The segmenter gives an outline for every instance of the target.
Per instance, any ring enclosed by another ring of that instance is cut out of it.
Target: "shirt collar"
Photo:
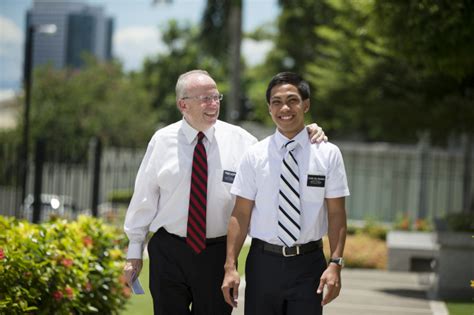
[[[306,126],[292,139],[289,139],[281,133],[280,133],[278,129],[276,129],[275,136],[275,142],[279,150],[283,149],[285,144],[289,141],[291,140],[295,140],[302,147],[304,147],[309,142],[309,138]]]
[[[191,144],[196,138],[197,140],[197,135],[199,131],[195,130],[183,117],[182,121],[182,125],[181,128],[185,136],[188,143]],[[213,143],[212,142],[214,138],[215,129],[215,125],[213,125],[213,126],[204,131],[203,132],[205,136],[205,140],[206,138],[209,143]]]

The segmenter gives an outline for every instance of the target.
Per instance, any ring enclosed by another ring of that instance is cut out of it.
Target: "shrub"
[[[364,234],[376,239],[382,240],[386,240],[386,237],[388,229],[384,226],[383,225],[372,220],[366,220],[365,225],[361,229],[357,231],[357,234]]]
[[[39,225],[0,216],[0,313],[19,314],[29,313],[40,314],[73,314],[92,313],[117,314],[131,294],[121,277],[124,258],[125,235],[112,227],[107,225],[98,219],[81,215],[77,221],[69,222],[59,219]]]
[[[433,229],[432,225],[430,223],[427,219],[420,219],[412,220],[407,213],[405,213],[401,215],[398,215],[393,227],[395,230],[416,231],[432,231]]]
[[[386,269],[387,257],[387,249],[385,241],[378,238],[375,238],[366,234],[358,233],[354,235],[347,235],[344,252],[345,266],[351,268]],[[330,248],[327,236],[323,238],[324,244],[324,249],[326,258],[329,258]]]
[[[133,194],[133,191],[131,190],[115,190],[110,193],[107,198],[109,202],[116,203],[129,204]]]
[[[465,232],[473,232],[474,230],[474,213],[466,212],[461,212],[457,213],[450,213],[445,216],[445,219],[447,223],[448,229],[452,231]]]

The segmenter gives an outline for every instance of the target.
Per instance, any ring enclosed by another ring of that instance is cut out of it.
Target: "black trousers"
[[[184,238],[171,234],[162,228],[155,233],[148,244],[148,251],[150,259],[150,288],[153,299],[154,314],[163,315],[222,315],[231,314],[232,309],[224,300],[221,288],[224,272],[224,267],[226,252],[226,244],[225,239],[221,239],[217,242],[208,241],[205,249],[199,254],[195,254],[191,248],[186,244]]]
[[[246,262],[245,315],[318,315],[322,314],[322,307],[321,305],[322,295],[316,293],[320,278],[327,266],[322,249],[318,249],[312,252],[301,255],[290,257],[284,257],[280,255],[272,253],[264,252],[263,248],[256,246],[252,243]]]

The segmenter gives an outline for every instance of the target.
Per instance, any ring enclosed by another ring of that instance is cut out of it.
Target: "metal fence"
[[[464,173],[469,169],[464,162],[464,154],[462,150],[450,151],[426,147],[422,145],[414,146],[404,146],[381,144],[370,144],[340,143],[340,147],[344,158],[351,194],[347,201],[348,216],[352,219],[373,219],[380,221],[392,222],[400,215],[405,214],[413,219],[420,218],[431,218],[440,217],[449,212],[460,212],[463,207]],[[471,162],[469,178],[474,179],[473,166]],[[472,201],[473,192],[471,188],[469,193]]]
[[[465,151],[461,148],[454,150],[447,150],[432,148],[424,144],[409,146],[383,144],[345,143],[337,143],[343,154],[351,195],[347,200],[348,219],[357,220],[373,219],[377,221],[392,222],[403,212],[414,218],[432,218],[441,216],[448,212],[462,211],[463,201],[466,196],[472,201],[473,185],[466,192],[466,186],[474,177],[474,162],[465,159]],[[85,163],[45,163],[43,167],[42,193],[71,196],[78,209],[90,209],[91,205],[94,168],[89,154],[89,161]],[[133,190],[135,177],[145,149],[104,148],[101,158],[98,198],[99,203],[106,202],[109,195],[116,190]],[[15,209],[21,209],[21,191],[17,181],[2,177],[0,188],[0,215],[15,215]],[[3,149],[0,162],[0,175],[14,177],[18,159],[14,156],[16,151]],[[35,167],[32,163],[29,171],[27,190],[29,194],[33,193]]]

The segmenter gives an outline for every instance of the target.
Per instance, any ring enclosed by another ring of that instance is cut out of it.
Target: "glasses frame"
[[[199,96],[195,96],[191,97],[187,96],[181,98],[182,100],[191,99],[196,99],[202,102],[207,103],[211,103],[212,101],[219,102],[223,100],[223,94],[213,94],[215,95],[202,96],[204,95]]]

